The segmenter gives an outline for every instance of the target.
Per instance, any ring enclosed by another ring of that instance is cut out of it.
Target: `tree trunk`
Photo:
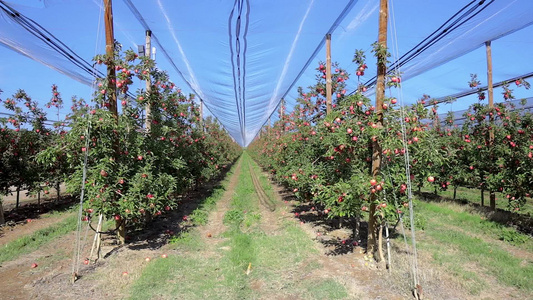
[[[484,206],[484,199],[485,201],[484,196],[484,188],[481,188],[481,206]]]
[[[4,224],[5,222],[4,214],[3,205],[1,199],[0,200],[0,225]]]
[[[358,214],[355,219],[355,223],[354,230],[353,235],[354,233],[354,239],[355,241],[359,241],[360,239],[360,215]]]
[[[119,242],[119,244],[123,245],[125,242],[126,232],[125,225],[125,221],[121,219],[121,220],[116,221],[117,231],[117,235]]]
[[[456,200],[457,190],[457,185],[455,185],[454,188],[453,196],[453,200]]]
[[[20,208],[19,207],[20,197],[20,186],[17,186],[16,193],[16,209]]]
[[[379,262],[383,262],[385,261],[383,251],[383,222],[384,224],[383,220],[380,224],[378,234],[378,260]]]
[[[152,217],[151,213],[147,212],[146,212],[144,216],[144,227],[147,227],[150,222],[152,221]]]
[[[494,192],[490,192],[490,206],[491,210],[495,210],[496,208],[496,197]]]
[[[376,215],[375,217],[376,209],[376,204],[372,202],[370,205],[369,213],[368,230],[367,243],[367,247],[366,251],[368,255],[369,254],[373,255],[376,250]]]
[[[60,202],[60,182],[57,182],[56,185],[56,189],[57,195],[56,204]]]

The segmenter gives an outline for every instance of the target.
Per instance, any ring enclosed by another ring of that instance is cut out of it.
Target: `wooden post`
[[[378,118],[377,123],[378,128],[383,128],[383,102],[385,95],[386,58],[385,53],[381,52],[380,53],[377,58],[377,72],[376,95],[375,107]],[[374,255],[377,246],[376,233],[376,205],[374,202],[376,198],[375,194],[371,194],[371,199],[368,227],[368,232],[367,253]],[[387,31],[388,9],[388,0],[380,0],[379,23],[379,29],[378,42],[382,48],[387,48]],[[373,178],[379,177],[382,157],[382,151],[378,139],[372,141],[373,154],[372,155],[372,169],[371,174]]]
[[[118,123],[117,97],[116,92],[116,73],[114,63],[114,34],[113,21],[112,4],[112,0],[104,0],[105,13],[105,17],[106,47],[106,53],[108,61],[107,67],[108,85],[108,98],[109,108]]]
[[[106,48],[106,53],[108,61],[107,69],[108,85],[108,97],[109,109],[118,125],[117,95],[116,94],[116,75],[114,61],[114,34],[113,23],[112,0],[104,0],[105,16]],[[125,226],[124,222],[116,221],[117,226],[120,224],[121,229],[117,230],[119,241],[122,245],[125,240]],[[115,139],[113,147],[115,153],[115,157],[118,157],[119,151],[117,138]]]
[[[328,115],[331,113],[332,105],[332,89],[331,68],[331,34],[326,34],[326,112]]]
[[[284,100],[282,97],[280,104],[280,119],[283,119],[284,113]]]
[[[146,70],[148,71],[148,77],[146,80],[146,87],[147,99],[146,108],[145,106],[146,113],[145,126],[148,133],[150,132],[151,128],[152,121],[151,114],[151,85],[150,70]],[[146,30],[145,52],[145,56],[149,58],[151,58],[151,32],[150,30]]]
[[[203,100],[201,99],[200,98],[199,115],[199,122],[202,132],[204,131],[203,120]]]
[[[285,131],[285,127],[284,112],[285,114],[284,109],[285,101],[282,97],[280,104],[280,114],[281,128],[281,132],[283,132]]]
[[[484,44],[486,45],[487,67],[487,78],[488,94],[489,108],[492,110],[494,107],[493,99],[494,99],[493,87],[492,68],[491,42],[492,41],[488,41]],[[494,142],[494,120],[493,116],[490,116],[490,124],[491,128],[489,132],[489,147],[492,147]],[[490,208],[494,211],[496,208],[496,199],[494,191],[490,190]]]

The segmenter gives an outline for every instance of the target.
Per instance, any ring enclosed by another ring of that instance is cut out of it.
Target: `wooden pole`
[[[108,97],[109,109],[118,125],[117,95],[116,92],[116,75],[114,61],[114,41],[113,15],[112,10],[112,0],[104,0],[105,16],[106,48],[106,53],[108,62],[107,66],[108,86]],[[125,226],[124,222],[117,221],[116,224],[120,227],[117,231],[117,235],[120,243],[123,244],[125,240]],[[115,158],[118,158],[119,152],[118,139],[115,139],[113,146],[115,154]]]
[[[326,34],[326,112],[328,115],[331,113],[332,105],[332,89],[331,68],[331,34]]]
[[[151,115],[151,85],[150,70],[146,70],[148,71],[148,77],[146,81],[147,103],[145,108],[146,112],[145,126],[148,133],[151,131],[152,118]],[[146,57],[151,58],[151,32],[150,30],[146,30],[145,51],[145,55]]]
[[[485,43],[486,47],[487,65],[487,76],[488,94],[489,108],[492,110],[494,107],[493,99],[494,99],[493,87],[492,68],[491,40]],[[491,128],[489,132],[489,147],[492,147],[494,142],[494,117],[490,115],[490,124]],[[494,211],[496,208],[496,199],[494,191],[490,191],[490,208]]]
[[[285,127],[284,112],[285,101],[282,97],[280,105],[280,113],[281,127],[281,131],[283,132],[285,131]]]
[[[377,58],[377,72],[376,95],[375,107],[378,118],[377,123],[378,128],[383,128],[383,110],[382,106],[385,95],[386,58],[386,53],[380,52]],[[371,194],[371,199],[368,227],[368,232],[367,253],[374,255],[377,246],[376,233],[376,205],[374,202],[376,198],[375,194]],[[380,0],[379,25],[379,29],[378,42],[380,46],[386,49],[387,45],[387,31],[388,9],[388,0]],[[380,173],[382,154],[381,146],[376,138],[372,143],[373,152],[372,157],[372,169],[371,174],[373,178],[376,178]]]
[[[107,67],[108,85],[108,96],[107,100],[109,104],[109,108],[118,123],[117,97],[116,92],[116,73],[114,63],[114,34],[113,21],[112,4],[112,0],[104,0],[105,14],[105,21],[106,43],[106,53],[108,61]]]
[[[199,116],[199,123],[202,130],[203,131],[204,131],[203,120],[203,100],[200,99]]]
[[[280,104],[280,118],[283,119],[284,113],[284,102],[285,102],[283,98],[282,97]]]

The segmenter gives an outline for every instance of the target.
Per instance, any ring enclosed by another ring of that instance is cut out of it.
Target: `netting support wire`
[[[479,92],[488,90],[488,84],[487,86],[483,86],[478,88],[479,89],[474,89],[446,96],[433,99],[438,103],[436,104],[447,102],[451,99],[455,99],[460,98],[474,94],[476,94]],[[513,82],[517,80],[530,78],[533,77],[533,72],[528,73],[522,75],[510,78],[506,80],[495,83],[493,83],[492,87],[494,88],[502,86],[510,82]],[[425,107],[432,106],[433,104],[429,104],[424,105]]]
[[[427,37],[421,42],[401,57],[391,64],[389,74],[392,70],[400,68],[412,60],[455,30],[460,27],[478,14],[492,4],[496,0],[491,0],[484,6],[482,6],[486,0],[481,0],[477,4],[475,0],[472,1],[455,14],[436,30]],[[376,76],[373,77],[363,84],[368,87],[375,85],[377,81]],[[465,9],[472,5],[476,6],[469,8],[466,12],[462,13]],[[437,36],[432,37],[435,33]],[[458,16],[461,12],[462,14]],[[448,26],[447,24],[451,22]],[[441,30],[441,32],[436,33]]]
[[[91,124],[89,121],[86,131],[85,147],[86,149],[84,157],[83,173],[82,178],[81,192],[79,205],[77,225],[76,236],[76,244],[72,268],[72,283],[77,279],[77,275],[79,271],[79,266],[81,251],[81,234],[82,222],[83,206],[85,191],[85,184],[87,176],[87,164],[89,152],[90,128]]]
[[[32,19],[27,17],[5,3],[4,1],[0,0],[0,4],[2,4],[1,9],[17,23],[32,35],[46,44],[52,49],[57,52],[66,59],[71,62],[77,67],[90,74],[93,75],[93,69],[90,63],[85,60],[60,40],[39,24]],[[12,49],[33,59],[36,59],[30,56],[26,53],[23,53],[17,49]],[[78,78],[75,78],[79,81],[82,81]]]
[[[407,129],[404,121],[405,117],[405,108],[400,108],[400,123],[401,127],[403,148],[405,149],[404,159],[405,163],[405,168],[407,192],[409,207],[410,224],[412,248],[412,265],[411,263],[413,279],[413,291],[416,299],[418,299],[417,289],[419,288],[418,273],[418,265],[416,241],[413,201],[411,174],[410,159],[407,140]],[[399,51],[397,33],[395,24],[394,1],[390,0],[390,7],[391,17],[389,21],[391,22],[392,38],[393,47],[394,51],[393,56],[399,57],[398,49]],[[399,99],[401,107],[403,106],[402,88],[400,84],[399,91]],[[394,70],[400,72],[399,66]],[[402,231],[403,229],[403,221],[402,223]]]

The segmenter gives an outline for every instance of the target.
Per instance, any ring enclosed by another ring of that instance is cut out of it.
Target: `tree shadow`
[[[284,202],[293,204],[293,208],[291,211],[293,217],[304,223],[311,225],[317,232],[317,236],[315,239],[327,249],[326,255],[336,256],[337,255],[342,255],[354,252],[354,249],[362,249],[366,251],[368,225],[366,221],[360,221],[359,226],[359,235],[356,234],[356,218],[342,218],[338,217],[330,218],[324,211],[324,206],[316,203],[299,201],[294,195],[290,189],[282,186],[281,197]],[[275,184],[272,178],[271,183]]]
[[[222,188],[221,182],[226,176],[233,164],[227,166],[216,178],[177,197],[178,208],[169,211],[158,217],[154,218],[143,227],[127,226],[127,233],[125,245],[119,245],[117,237],[115,233],[109,233],[102,236],[102,240],[105,240],[107,245],[118,245],[103,257],[108,257],[120,249],[125,248],[131,250],[157,250],[169,243],[170,240],[178,237],[196,226],[188,217],[192,213],[204,203],[218,189]]]

